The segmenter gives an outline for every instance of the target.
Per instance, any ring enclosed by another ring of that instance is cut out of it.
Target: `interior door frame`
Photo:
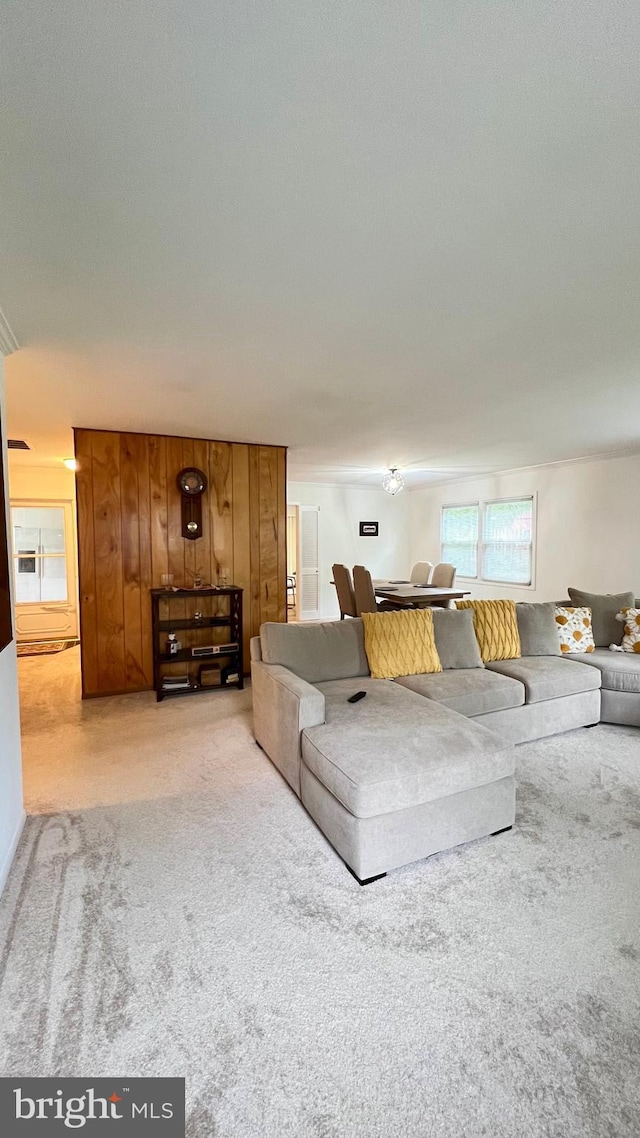
[[[288,547],[289,529],[288,525],[289,515],[289,510],[295,511],[294,517],[295,519],[295,550],[296,580],[295,605],[293,610],[294,614],[292,619],[296,622],[300,621],[300,592],[299,588],[300,546],[300,504],[296,502],[291,502],[287,501],[285,513],[286,523],[287,545],[287,571],[288,569]],[[289,620],[289,608],[287,604],[287,620]]]
[[[73,636],[68,639],[78,639],[79,633],[78,557],[75,503],[72,499],[15,498],[11,497],[9,502],[10,516],[9,524],[11,546],[10,551],[11,561],[10,572],[13,585],[15,585],[14,570],[16,553],[14,546],[12,512],[14,508],[63,508],[65,531],[65,551],[67,566],[67,601],[59,601],[41,602],[49,610],[71,611],[73,615]],[[23,608],[26,612],[32,603],[21,603],[17,601],[14,587],[13,596],[14,633],[17,642],[38,641],[38,636],[19,636],[17,627],[19,611]],[[40,639],[63,639],[62,637],[51,636]]]

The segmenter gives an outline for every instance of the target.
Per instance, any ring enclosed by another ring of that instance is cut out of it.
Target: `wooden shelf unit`
[[[158,702],[168,697],[225,689],[233,686],[242,689],[244,685],[243,668],[243,589],[233,586],[190,589],[176,588],[151,589],[154,687]],[[190,687],[163,687],[164,680],[172,675],[188,676]],[[168,636],[171,631],[180,632],[181,649],[175,653],[168,652]],[[220,651],[206,655],[193,656],[192,648],[216,646]],[[207,671],[217,677],[216,683],[202,683],[202,677]],[[237,680],[227,681],[228,674],[237,675]],[[203,614],[198,620],[195,616],[197,611]]]

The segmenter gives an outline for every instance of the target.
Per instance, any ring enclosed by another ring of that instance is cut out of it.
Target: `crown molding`
[[[7,356],[20,349],[19,343],[8,321],[0,307],[0,354]]]
[[[602,452],[519,467],[503,468],[478,473],[438,480],[420,487],[411,487],[409,492],[427,491],[441,487],[479,481],[500,476],[531,472],[544,469],[570,466],[594,462],[630,458],[640,456],[640,447],[633,446],[616,451],[610,451]]]
[[[462,475],[456,475],[431,481],[420,485],[405,484],[404,491],[410,494],[429,492],[444,487],[448,487],[500,476],[526,473],[551,468],[558,468],[601,461],[640,457],[640,446],[632,445],[619,450],[609,451],[517,467],[488,469]],[[341,482],[314,481],[289,475],[286,483],[302,485],[309,487],[321,487],[344,490],[380,492],[390,497],[380,486]]]

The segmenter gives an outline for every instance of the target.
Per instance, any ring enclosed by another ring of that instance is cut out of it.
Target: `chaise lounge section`
[[[494,733],[439,704],[426,699],[390,681],[359,677],[357,684],[347,678],[318,684],[325,701],[325,723],[303,729],[300,744],[300,800],[359,881],[365,880],[447,848],[512,826],[515,812],[514,747]],[[354,689],[367,691],[367,697],[354,705],[347,702]]]
[[[361,619],[346,622],[299,624],[265,624],[251,645],[255,737],[355,876],[362,882],[446,848],[510,828],[515,816],[514,743],[597,722],[600,716],[600,671],[558,657],[529,657],[483,666],[476,649],[477,667],[447,667],[443,672],[388,680],[370,678]],[[470,614],[443,611],[434,616],[440,652],[448,664],[466,662],[459,650],[447,661],[445,638],[454,622],[471,629]],[[347,699],[357,691],[366,691],[366,697],[353,705]]]

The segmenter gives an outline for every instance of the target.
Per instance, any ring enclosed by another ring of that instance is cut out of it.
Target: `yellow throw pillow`
[[[519,658],[521,654],[521,646],[516,614],[515,602],[510,600],[478,600],[456,602],[458,608],[471,608],[473,615],[474,628],[483,662]]]
[[[559,634],[560,650],[562,654],[590,653],[594,652],[595,648],[592,626],[592,610],[587,607],[573,607],[555,606],[555,619]]]
[[[442,668],[435,643],[433,615],[429,608],[393,612],[363,613],[365,649],[372,678],[391,679],[400,676],[440,672]]]

